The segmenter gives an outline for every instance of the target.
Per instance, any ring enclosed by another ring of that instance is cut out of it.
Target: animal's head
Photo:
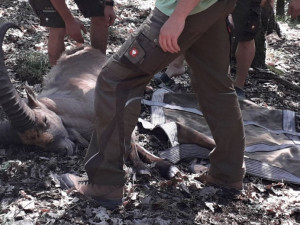
[[[2,44],[6,31],[10,28],[18,28],[17,26],[11,23],[5,23],[0,26],[0,42],[1,46],[0,53],[0,104],[9,121],[2,122],[0,125],[0,144],[17,144],[15,143],[38,146],[46,150],[58,152],[62,154],[70,154],[73,152],[74,144],[71,140],[67,131],[64,126],[60,117],[52,111],[48,109],[43,103],[39,102],[31,89],[26,88],[28,102],[26,102],[20,97],[11,82],[4,64],[4,60]]]

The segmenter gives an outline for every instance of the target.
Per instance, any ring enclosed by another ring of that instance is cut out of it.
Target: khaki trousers
[[[168,17],[161,13],[158,9],[154,9],[151,14],[140,27],[122,46],[118,52],[111,57],[103,68],[97,81],[95,92],[95,103],[96,121],[95,128],[84,163],[90,182],[98,184],[121,184],[125,182],[123,167],[127,153],[130,149],[131,135],[136,124],[140,111],[140,101],[145,87],[151,79],[154,73],[165,67],[180,54],[184,54],[192,72],[192,81],[193,89],[197,95],[200,107],[206,119],[216,143],[216,147],[210,154],[211,167],[210,174],[215,177],[227,182],[242,181],[245,172],[243,160],[245,141],[242,118],[238,101],[231,80],[227,75],[229,66],[230,44],[226,24],[226,17],[234,8],[235,0],[221,0],[203,12],[189,16],[186,20],[185,28],[178,40],[181,50],[179,54],[164,53],[158,45],[158,37],[160,29]]]

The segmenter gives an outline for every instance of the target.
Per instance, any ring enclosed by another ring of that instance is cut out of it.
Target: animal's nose
[[[71,140],[67,139],[62,139],[58,141],[56,141],[47,148],[48,151],[56,152],[61,155],[73,155],[74,151],[75,145]]]
[[[75,145],[73,142],[68,139],[66,139],[61,143],[61,147],[63,148],[61,152],[62,154],[67,155],[73,155],[74,151]]]
[[[65,146],[65,151],[67,155],[73,155],[74,151],[74,147],[75,147],[73,143],[72,141],[71,146],[69,145]]]

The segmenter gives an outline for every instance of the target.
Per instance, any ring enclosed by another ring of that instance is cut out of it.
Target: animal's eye
[[[48,121],[47,117],[43,117],[38,124],[38,127],[41,129],[47,129],[48,126],[47,121]]]

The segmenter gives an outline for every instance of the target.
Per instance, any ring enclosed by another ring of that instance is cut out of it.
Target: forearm
[[[52,4],[56,10],[60,15],[66,24],[67,23],[70,21],[74,20],[74,18],[67,6],[65,0],[50,0]]]
[[[176,7],[174,11],[171,15],[170,17],[171,17],[179,19],[183,19],[185,20],[186,18],[190,13],[198,4],[201,0],[179,0]]]
[[[164,52],[177,53],[181,50],[178,44],[178,38],[182,32],[185,26],[185,21],[187,17],[194,8],[198,5],[201,0],[178,0],[177,4],[175,8],[175,9],[166,22],[165,22],[160,31],[159,38],[159,42],[160,46]]]

